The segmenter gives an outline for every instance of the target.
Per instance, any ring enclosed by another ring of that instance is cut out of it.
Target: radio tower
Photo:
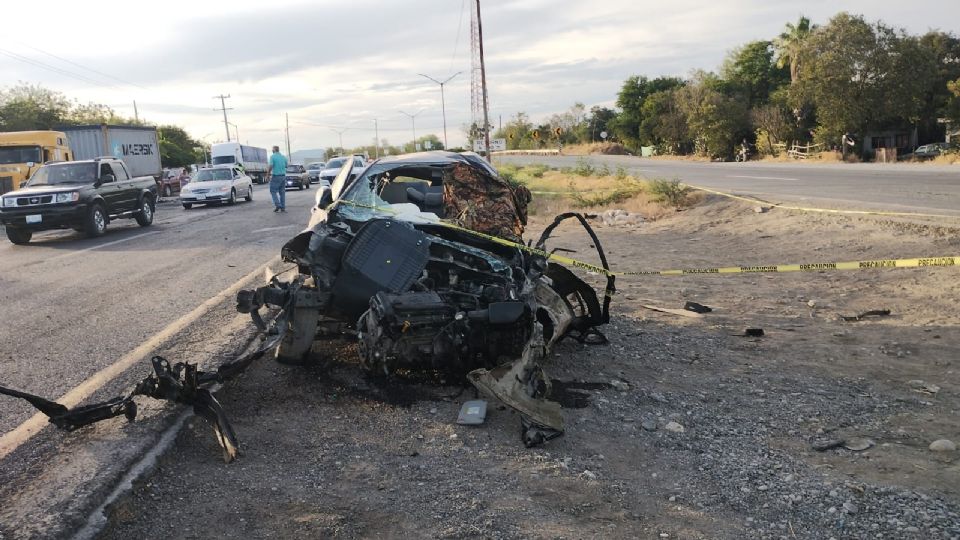
[[[475,0],[474,6],[471,10],[471,51],[472,55],[471,76],[471,103],[472,113],[471,140],[483,139],[486,150],[488,162],[491,158],[489,149],[490,145],[489,136],[488,99],[486,83],[483,44],[482,25],[480,13],[480,0]]]

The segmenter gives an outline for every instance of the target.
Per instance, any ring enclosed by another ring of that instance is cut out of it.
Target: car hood
[[[323,169],[320,171],[320,175],[325,176],[333,176],[335,177],[339,172],[341,168],[342,167],[338,167],[336,168],[331,168]]]
[[[66,192],[75,191],[82,188],[88,187],[94,183],[90,182],[91,183],[77,184],[43,185],[23,187],[17,190],[8,192],[3,194],[4,197],[33,196],[41,194],[45,194]]]

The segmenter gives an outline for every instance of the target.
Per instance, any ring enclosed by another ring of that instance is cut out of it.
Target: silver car
[[[235,203],[239,197],[243,197],[246,201],[253,201],[252,178],[236,166],[227,165],[201,169],[192,175],[189,183],[183,187],[180,193],[180,200],[183,207],[188,210],[195,204],[219,204],[226,203],[231,205]]]

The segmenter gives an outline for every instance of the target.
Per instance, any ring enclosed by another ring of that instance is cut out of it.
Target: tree
[[[675,96],[679,110],[686,116],[689,135],[693,141],[696,152],[711,157],[726,157],[732,154],[735,143],[750,134],[747,119],[747,108],[742,101],[726,96],[718,90],[719,77],[712,73],[696,71],[684,87],[677,90]]]
[[[800,16],[796,25],[787,22],[784,32],[773,42],[777,52],[777,67],[782,68],[789,66],[791,84],[796,84],[800,78],[800,70],[805,42],[817,28],[816,24],[812,26],[808,17]]]
[[[604,132],[608,132],[608,141],[609,137],[610,125],[617,115],[616,111],[607,107],[595,106],[590,109],[590,115],[587,123],[588,133],[587,137],[590,142],[600,141],[603,138],[599,135]]]
[[[788,111],[778,104],[767,104],[751,110],[750,114],[751,122],[755,130],[756,140],[756,145],[761,154],[773,155],[777,154],[777,145],[787,143],[794,134],[794,126],[788,115]]]
[[[808,61],[801,65],[802,90],[815,106],[818,124],[817,137],[821,142],[836,143],[844,132],[864,133],[870,129],[905,126],[916,124],[923,106],[922,97],[935,72],[934,59],[930,53],[919,45],[918,40],[878,23],[870,24],[861,17],[840,13],[807,40]]]
[[[6,90],[0,91],[0,131],[50,130],[63,125],[70,112],[71,105],[68,99],[61,93],[44,88],[38,85],[21,84]]]
[[[158,133],[162,167],[183,167],[204,161],[204,156],[195,149],[202,144],[192,138],[180,127],[167,125],[158,127]]]
[[[772,92],[785,85],[789,82],[789,71],[775,62],[772,41],[753,41],[731,51],[721,69],[722,78],[729,82],[733,91],[743,94],[751,107],[767,103]]]
[[[672,89],[654,93],[647,97],[642,108],[643,118],[639,131],[641,143],[646,146],[656,146],[659,154],[682,154],[691,151],[693,146],[689,134],[686,116],[678,106],[677,97],[678,89]]]
[[[672,89],[683,85],[683,80],[671,77],[661,77],[651,80],[644,76],[632,76],[625,81],[618,95],[616,104],[620,111],[616,119],[611,123],[611,127],[619,139],[629,146],[636,148],[639,144],[639,128],[643,120],[642,111],[643,103],[646,97],[657,92]]]

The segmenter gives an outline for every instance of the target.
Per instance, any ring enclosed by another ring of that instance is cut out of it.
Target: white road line
[[[762,180],[770,180],[793,181],[799,181],[799,179],[793,178],[777,177],[755,176],[742,176],[728,175],[727,178],[755,179]]]
[[[163,231],[154,231],[136,235],[122,239],[98,245],[64,254],[44,259],[43,262],[45,263],[70,257],[87,252],[115,245],[140,238],[161,233]]]
[[[198,320],[220,303],[230,298],[251,281],[261,277],[270,266],[279,261],[279,256],[275,256],[267,262],[182,317],[178,319],[122,357],[113,364],[99,371],[58,399],[57,402],[70,408],[74,407],[92,395],[132,366],[142,361],[164,342]],[[48,424],[47,417],[41,413],[37,413],[17,427],[0,437],[0,459],[4,458],[38,433]]]
[[[265,232],[285,229],[293,227],[297,227],[299,225],[290,225],[280,226],[274,227],[264,228],[251,231],[250,234]]]

